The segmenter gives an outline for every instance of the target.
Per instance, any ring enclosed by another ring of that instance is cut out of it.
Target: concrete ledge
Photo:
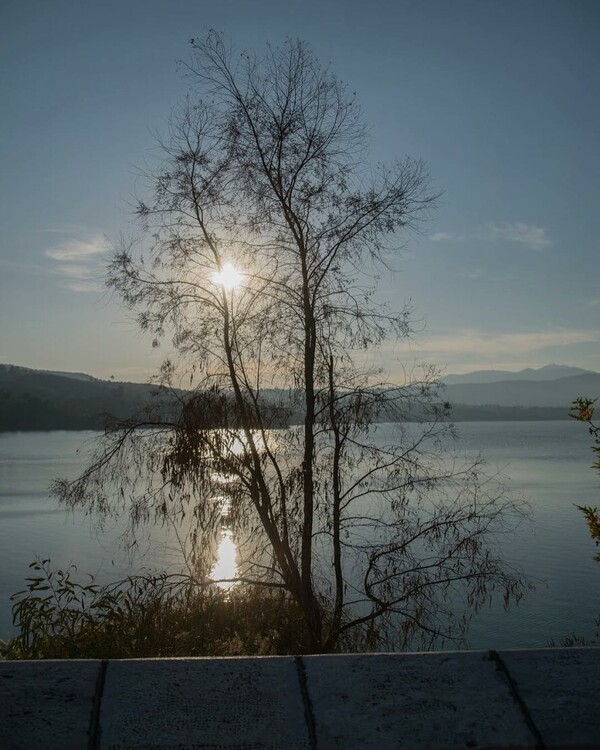
[[[351,750],[380,750],[400,747],[404,750],[423,748],[520,747],[533,747],[536,739],[512,695],[509,684],[488,652],[409,655],[378,655],[309,657],[305,659],[308,688],[314,712],[318,747]]]
[[[296,666],[293,659],[276,657],[264,659],[243,658],[229,659],[189,659],[157,661],[137,660],[112,662],[108,665],[100,717],[100,746],[117,750],[133,748],[271,748],[279,750],[309,750],[310,746]]]
[[[87,748],[91,741],[95,719],[94,713],[101,669],[101,661],[0,661],[0,746],[5,750],[34,750],[38,748],[62,748],[66,750]]]
[[[361,748],[377,750],[450,750],[454,748],[571,748],[600,748],[600,648],[525,651],[392,654],[216,659],[159,659],[102,662],[80,661],[0,662],[0,747],[12,750],[119,749],[288,750],[350,750]]]

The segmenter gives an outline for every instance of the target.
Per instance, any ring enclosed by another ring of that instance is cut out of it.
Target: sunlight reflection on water
[[[211,474],[211,481],[226,494],[213,494],[212,501],[220,505],[221,517],[221,537],[216,553],[216,562],[211,571],[210,577],[222,590],[228,590],[237,585],[237,581],[229,580],[235,578],[239,575],[237,561],[237,546],[231,526],[232,521],[231,516],[232,508],[231,493],[238,478],[232,474],[221,471],[216,471]],[[248,450],[248,443],[245,437],[240,433],[223,430],[219,435],[224,453],[239,457],[243,456]],[[258,451],[263,451],[265,446],[263,435],[255,431],[252,435],[253,444]],[[276,445],[277,439],[275,434],[270,433],[271,441]]]
[[[226,485],[234,483],[236,479],[233,475],[229,475],[224,473],[216,472],[211,473],[211,480],[217,484],[222,485]]]
[[[222,590],[228,590],[238,584],[232,580],[238,575],[237,558],[237,548],[230,525],[231,502],[229,498],[225,496],[216,496],[212,499],[216,501],[221,505],[221,537],[216,555],[216,562],[211,572],[210,577]],[[233,477],[225,477],[226,480],[233,480]]]
[[[216,584],[224,590],[228,590],[236,585],[236,581],[226,580],[235,578],[238,574],[237,561],[237,547],[234,541],[231,529],[223,528],[221,539],[217,551],[217,561],[211,573],[211,578],[219,583]]]

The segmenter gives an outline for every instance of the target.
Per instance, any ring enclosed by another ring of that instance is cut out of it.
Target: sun
[[[227,291],[232,291],[241,286],[242,282],[242,276],[233,265],[232,263],[226,262],[222,267],[220,271],[215,272],[213,275],[213,279],[215,283],[223,287]]]

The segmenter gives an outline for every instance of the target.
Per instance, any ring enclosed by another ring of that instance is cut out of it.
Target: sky
[[[188,90],[176,62],[189,56],[188,40],[212,27],[223,32],[238,49],[255,49],[299,36],[355,92],[372,136],[372,158],[380,162],[411,156],[426,161],[435,191],[443,192],[435,216],[416,233],[400,238],[395,270],[383,278],[379,294],[399,306],[411,302],[418,332],[392,354],[402,363],[429,362],[455,374],[480,369],[518,369],[558,362],[600,371],[600,147],[600,3],[595,0],[285,0],[118,0],[1,0],[0,17],[0,362],[44,369],[86,372],[99,377],[138,381],[148,379],[169,349],[153,350],[121,303],[102,286],[111,244],[137,232],[132,213],[141,170],[158,159],[157,136],[164,132],[171,112]]]

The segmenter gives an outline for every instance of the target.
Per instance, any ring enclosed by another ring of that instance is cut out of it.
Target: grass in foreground
[[[32,563],[32,572],[25,590],[13,595],[13,619],[19,633],[5,645],[5,654],[8,659],[119,658],[294,654],[306,653],[308,649],[300,609],[284,591],[262,587],[236,586],[227,592],[213,585],[200,585],[187,576],[163,574],[151,576],[135,576],[110,586],[99,586],[91,576],[88,584],[77,581],[74,565],[65,570],[51,570],[49,559]]]

